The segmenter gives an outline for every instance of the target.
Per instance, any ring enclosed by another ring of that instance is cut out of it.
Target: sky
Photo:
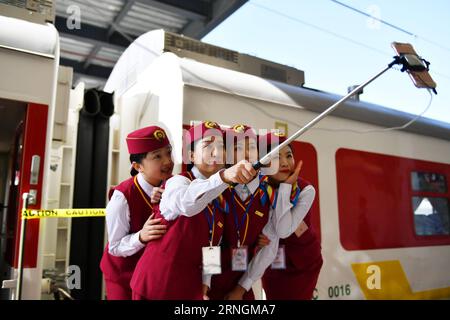
[[[250,0],[201,40],[205,42],[300,69],[305,72],[305,86],[341,95],[346,95],[348,86],[359,84],[374,76],[392,61],[395,54],[391,46],[393,41],[411,43],[419,55],[430,62],[430,73],[437,85],[438,95],[433,97],[432,104],[423,116],[450,123],[450,1],[446,0],[340,0],[338,1],[393,25],[392,27],[340,5],[331,0]],[[361,100],[414,114],[421,114],[430,102],[430,94],[424,89],[417,89],[407,75],[397,70],[390,70],[365,88]]]

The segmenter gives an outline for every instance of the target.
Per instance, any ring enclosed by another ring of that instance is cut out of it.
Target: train
[[[301,176],[313,184],[318,192],[311,211],[313,224],[320,236],[324,261],[313,299],[450,299],[450,189],[450,124],[421,117],[402,130],[384,130],[402,125],[413,119],[414,115],[354,99],[348,101],[293,143],[296,158],[303,161]],[[280,129],[289,136],[342,97],[304,86],[304,72],[160,30],[153,30],[139,37],[126,49],[116,64],[103,90],[114,94],[114,114],[110,120],[107,162],[107,186],[114,186],[129,176],[130,165],[125,143],[125,136],[134,129],[153,124],[164,127],[172,143],[176,174],[183,168],[183,130],[197,121],[211,120],[225,126],[244,122],[257,130]],[[83,84],[66,91],[65,139],[52,139],[57,91],[55,64],[57,56],[40,58],[29,53],[11,54],[12,49],[0,46],[0,68],[28,61],[27,67],[14,74],[16,80],[0,78],[0,101],[10,109],[22,106],[26,115],[33,111],[33,103],[43,105],[49,116],[40,115],[39,130],[25,128],[25,138],[14,140],[16,127],[9,130],[12,147],[6,157],[12,159],[18,143],[26,151],[30,142],[26,137],[38,138],[35,134],[38,130],[42,139],[38,191],[33,208],[73,206],[74,191],[73,184],[76,173],[77,133],[79,114],[85,104]],[[62,272],[71,265],[74,245],[73,223],[40,219],[27,227],[23,299],[49,298],[43,293],[45,269],[54,268],[62,260]],[[37,188],[28,181],[34,152],[23,152],[20,179],[10,174],[3,180],[3,193],[15,179],[20,187],[16,192],[17,199],[24,193]],[[31,62],[36,59],[49,59],[46,68],[47,78],[39,80],[40,92],[46,92],[46,99],[36,99],[28,90],[37,89],[24,80],[34,82],[29,76],[43,66]],[[13,228],[19,233],[22,203],[19,199],[14,208],[16,215]],[[18,238],[14,236],[14,245],[7,243],[6,248],[18,259]],[[257,299],[265,299],[264,292],[259,281],[254,287]],[[17,264],[8,265],[10,278],[14,279]],[[68,197],[52,204],[50,194]],[[53,30],[54,49],[57,53],[57,32]],[[14,298],[14,283],[11,284],[9,298]],[[58,249],[67,257],[58,260]],[[102,248],[107,238],[101,229],[103,239]],[[13,204],[4,200],[6,208]],[[95,295],[100,299],[104,293]]]

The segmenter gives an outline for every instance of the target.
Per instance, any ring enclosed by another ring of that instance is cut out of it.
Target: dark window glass
[[[447,188],[446,179],[444,175],[435,173],[425,172],[411,172],[411,179],[412,187],[413,191],[436,192],[443,193],[447,193]]]
[[[412,197],[412,201],[414,217],[415,229],[416,234],[421,236],[436,235],[450,235],[450,226],[449,222],[450,218],[449,204],[447,198],[429,197]]]

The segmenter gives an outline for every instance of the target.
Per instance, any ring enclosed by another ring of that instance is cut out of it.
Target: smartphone
[[[406,71],[409,75],[413,82],[416,87],[421,88],[427,88],[431,89],[435,91],[436,84],[430,75],[428,71],[428,66],[424,62],[418,55],[410,43],[405,43],[393,42],[392,46],[398,55],[403,57],[407,65]]]

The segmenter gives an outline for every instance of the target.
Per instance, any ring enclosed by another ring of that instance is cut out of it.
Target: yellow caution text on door
[[[106,209],[102,208],[96,208],[94,209],[91,208],[87,209],[54,209],[50,210],[40,209],[28,209],[22,211],[22,219],[32,219],[53,218],[65,218],[88,217],[104,217]]]

